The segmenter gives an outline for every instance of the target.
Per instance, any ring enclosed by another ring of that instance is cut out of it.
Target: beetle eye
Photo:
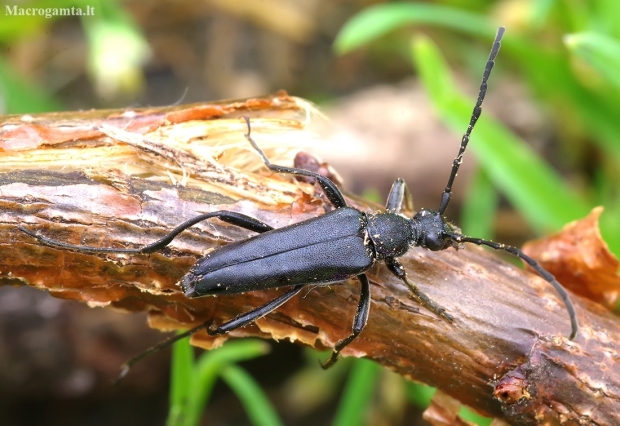
[[[439,251],[444,249],[450,246],[451,240],[450,238],[443,235],[443,233],[434,233],[427,236],[426,241],[426,248],[432,251]]]

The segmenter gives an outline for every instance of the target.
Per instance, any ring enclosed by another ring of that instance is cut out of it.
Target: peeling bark
[[[379,264],[367,273],[371,282],[372,302],[369,322],[361,336],[342,352],[344,356],[368,357],[410,379],[438,387],[444,393],[488,416],[500,418],[513,424],[620,424],[620,371],[617,344],[620,340],[620,326],[616,318],[600,305],[573,295],[582,329],[573,343],[565,339],[571,330],[565,308],[549,284],[536,275],[505,262],[494,253],[470,246],[458,251],[452,249],[435,253],[414,247],[401,260],[411,280],[455,318],[453,325],[440,319],[412,300],[406,286]],[[227,296],[187,299],[176,284],[201,255],[231,241],[247,238],[251,233],[216,220],[206,221],[182,233],[168,248],[152,255],[88,254],[44,246],[17,229],[18,224],[64,242],[103,247],[134,247],[152,242],[186,219],[202,213],[223,209],[242,212],[278,228],[323,213],[325,207],[310,185],[279,180],[294,201],[269,203],[234,196],[229,189],[221,190],[191,185],[183,186],[110,171],[50,170],[32,163],[31,170],[0,173],[0,276],[3,283],[29,285],[48,290],[53,296],[131,312],[149,311],[152,326],[163,329],[187,328],[209,320],[224,321],[273,299],[284,291],[279,289]],[[318,348],[328,348],[349,333],[359,294],[359,284],[355,279],[325,287],[311,287],[270,315],[245,328],[214,339],[201,332],[191,338],[193,343],[209,349],[230,337],[257,336],[279,340],[285,338]],[[352,200],[353,205],[370,211],[378,208]]]

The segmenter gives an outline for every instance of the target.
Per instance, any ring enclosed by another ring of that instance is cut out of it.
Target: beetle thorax
[[[368,215],[368,236],[374,247],[377,259],[396,257],[403,255],[413,243],[415,239],[412,228],[410,224],[411,220],[403,216],[391,213],[380,213],[378,214]]]

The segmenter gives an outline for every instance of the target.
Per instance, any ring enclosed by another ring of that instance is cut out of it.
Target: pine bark
[[[456,319],[453,324],[439,318],[413,300],[406,287],[380,263],[367,272],[371,283],[372,302],[369,321],[361,336],[345,349],[342,356],[368,357],[407,378],[437,387],[443,392],[485,415],[515,424],[620,425],[619,322],[599,304],[573,295],[582,330],[574,341],[567,340],[570,328],[565,308],[549,284],[535,274],[508,263],[493,253],[470,245],[464,249],[434,252],[414,247],[400,259],[410,279]],[[205,252],[248,237],[253,233],[216,220],[208,220],[184,232],[165,249],[152,255],[90,254],[45,246],[18,229],[18,225],[63,242],[101,247],[136,247],[154,241],[185,220],[204,212],[233,209],[279,228],[324,213],[326,205],[309,184],[287,180],[283,197],[278,202],[267,203],[235,194],[227,185],[221,190],[129,176],[121,172],[75,168],[53,170],[35,159],[27,168],[0,172],[0,251],[2,284],[29,285],[48,291],[52,296],[130,312],[149,311],[152,326],[166,330],[191,327],[206,321],[222,322],[267,302],[286,290],[280,289],[225,296],[187,299],[176,283]],[[226,336],[211,338],[202,332],[193,336],[192,343],[209,349],[228,338],[251,336],[280,340],[285,338],[321,349],[332,347],[338,340],[349,334],[359,295],[359,283],[352,279],[325,287],[311,287],[272,314]],[[50,149],[50,135],[60,134],[67,122],[48,115],[38,119],[37,142],[33,132],[22,132],[19,140],[5,131],[19,119],[11,116],[0,127],[5,165],[11,155]],[[92,131],[80,140],[89,146],[123,144],[110,138],[110,132]],[[250,110],[246,103],[227,112],[198,117],[202,121]],[[378,207],[350,198],[351,205],[370,212]],[[69,146],[80,151],[74,140],[54,143],[54,150]],[[86,113],[76,121],[83,128],[94,119]],[[164,155],[150,151],[150,161]],[[29,146],[26,150],[14,148],[19,142]],[[161,120],[168,126],[176,125],[170,120]],[[145,133],[135,125],[131,131]],[[151,133],[161,125],[149,126]]]

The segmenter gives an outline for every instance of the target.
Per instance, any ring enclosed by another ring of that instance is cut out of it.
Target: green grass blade
[[[605,205],[605,209],[600,218],[600,227],[601,233],[605,241],[607,242],[609,250],[618,257],[620,257],[620,222],[618,219],[620,216],[620,199],[615,198],[609,200]]]
[[[581,197],[574,193],[563,183],[561,178],[548,166],[521,140],[503,126],[483,114],[473,133],[470,147],[489,176],[511,202],[538,231],[557,230],[567,222],[585,216],[589,211],[587,204]],[[475,99],[468,99],[460,95],[450,76],[446,65],[435,46],[427,38],[417,37],[412,44],[413,58],[423,82],[435,107],[446,122],[459,133],[466,129]],[[458,151],[455,143],[454,152]]]
[[[557,0],[536,0],[532,3],[529,14],[529,24],[530,28],[534,29],[538,29],[543,27],[546,23],[553,8],[557,2]]]
[[[616,39],[620,38],[620,2],[605,0],[593,0],[591,4],[591,11],[590,21],[594,24],[589,27],[615,37]]]
[[[499,199],[496,189],[488,175],[484,170],[479,168],[476,172],[468,188],[463,204],[460,224],[462,230],[465,235],[472,235],[484,239],[492,239],[494,232],[494,224],[492,219],[496,217]]]
[[[227,365],[241,361],[251,359],[268,353],[270,348],[267,343],[259,340],[244,339],[237,341],[230,341],[220,348],[205,352],[198,360],[194,369],[192,385],[189,391],[186,417],[188,418],[187,425],[198,425],[204,409],[205,404],[209,397],[214,383],[222,369]]]
[[[407,395],[410,402],[417,407],[425,409],[429,406],[436,391],[436,388],[412,382],[407,382],[406,385]],[[459,411],[459,416],[463,419],[481,426],[488,426],[493,420],[482,416],[481,416],[473,412],[463,405]]]
[[[610,37],[605,34],[596,32],[580,32],[582,33],[566,34],[563,39],[566,46],[574,56],[584,61],[598,72],[603,78],[617,89],[620,89],[620,42],[616,39]]]
[[[171,377],[169,411],[167,421],[167,426],[177,426],[184,425],[184,415],[188,407],[186,407],[189,397],[188,393],[192,387],[192,371],[194,367],[194,360],[193,349],[186,338],[175,343],[172,348]]]
[[[436,391],[436,388],[429,386],[417,383],[411,382],[406,382],[406,388],[407,396],[410,402],[416,406],[420,408],[426,408],[429,406],[433,396]]]
[[[493,419],[486,417],[480,415],[474,412],[467,407],[466,406],[462,406],[459,411],[459,417],[464,420],[470,422],[474,423],[479,426],[488,426],[492,424]]]
[[[339,54],[344,54],[360,47],[392,31],[405,26],[415,24],[432,24],[446,27],[489,38],[493,37],[496,30],[496,25],[492,24],[486,16],[446,6],[422,3],[389,3],[372,6],[365,9],[346,22],[339,33],[334,43],[334,49]]]
[[[333,423],[334,426],[355,426],[362,425],[365,412],[364,407],[368,406],[374,390],[378,374],[382,368],[379,365],[369,360],[363,359],[356,359],[349,375],[346,386]]]
[[[45,92],[42,87],[38,87],[35,83],[25,81],[16,71],[12,69],[9,63],[0,55],[0,114],[34,113],[41,112],[58,111],[63,109],[61,105]]]
[[[620,160],[620,145],[617,141],[620,130],[620,122],[616,117],[616,103],[607,99],[602,99],[588,92],[575,78],[573,69],[561,52],[550,50],[546,47],[517,34],[507,36],[504,41],[504,51],[517,60],[530,83],[540,95],[547,98],[547,102],[558,103],[557,107],[566,109],[566,105],[575,110],[574,115],[586,123],[589,130],[594,136],[593,141],[608,153]],[[486,16],[441,5],[411,3],[389,3],[369,7],[353,17],[343,26],[334,44],[335,51],[340,54],[344,54],[360,47],[390,32],[408,25],[420,24],[441,26],[469,34],[490,39],[496,31],[496,25]],[[558,2],[538,0],[537,7],[548,12],[553,5],[557,6]],[[606,67],[607,78],[619,79],[618,74]],[[610,31],[619,31],[611,25]],[[606,17],[614,22],[617,18]],[[617,55],[612,62],[618,62]]]
[[[589,134],[588,139],[605,151],[605,155],[612,156],[615,161],[620,161],[620,145],[617,141],[620,133],[620,122],[617,118],[617,91],[613,90],[592,92],[576,79],[574,63],[566,56],[565,52],[538,45],[535,40],[531,41],[522,37],[507,35],[503,43],[502,52],[507,56],[511,56],[520,66],[520,73],[524,80],[528,81],[534,92],[547,103],[548,107],[558,111],[555,115],[566,122],[571,126],[584,127]]]
[[[253,378],[243,369],[235,365],[227,365],[221,372],[222,378],[240,399],[252,423],[257,426],[277,426],[282,424],[276,411],[263,391]]]

